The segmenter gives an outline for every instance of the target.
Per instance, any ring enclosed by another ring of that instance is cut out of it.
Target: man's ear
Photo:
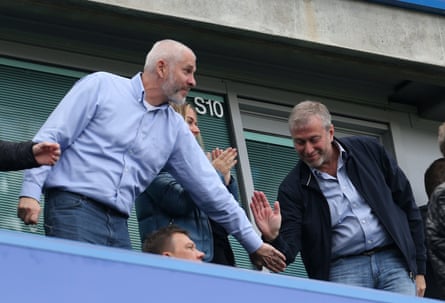
[[[166,78],[167,74],[167,65],[165,61],[161,59],[157,62],[157,73],[159,77],[163,79]]]
[[[171,252],[165,251],[164,253],[163,251],[161,255],[165,256],[170,257],[172,256]]]

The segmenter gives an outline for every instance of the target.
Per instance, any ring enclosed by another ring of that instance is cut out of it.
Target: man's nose
[[[306,154],[311,154],[314,149],[312,144],[308,142],[306,144],[305,142],[304,150]]]
[[[197,135],[198,134],[200,133],[200,130],[198,126],[194,125],[192,127],[192,132]]]
[[[196,85],[196,80],[194,76],[195,75],[191,75],[188,80],[188,84],[192,87],[195,87]]]
[[[204,257],[205,254],[201,251],[198,250],[197,253],[197,259],[201,260],[202,261]]]

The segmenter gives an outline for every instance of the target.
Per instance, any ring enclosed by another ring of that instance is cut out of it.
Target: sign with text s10
[[[210,99],[206,99],[202,97],[198,96],[197,96],[193,98],[193,102],[195,109],[198,114],[214,116],[218,118],[222,118],[224,115],[224,108],[222,102],[217,100]]]
[[[187,101],[192,104],[196,111],[198,115],[202,115],[207,116],[214,118],[224,118],[225,114],[224,96],[194,91],[191,91],[187,97]]]
[[[198,115],[198,124],[201,131],[201,134],[206,150],[209,151],[217,147],[222,148],[226,148],[233,145],[231,133],[230,115],[227,104],[226,97],[224,94],[211,93],[202,91],[196,91],[194,90],[189,92],[187,98],[187,102],[193,106]]]

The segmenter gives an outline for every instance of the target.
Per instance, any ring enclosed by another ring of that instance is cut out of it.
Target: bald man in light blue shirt
[[[117,247],[131,248],[127,225],[127,220],[136,198],[150,183],[163,167],[179,181],[202,210],[219,223],[241,243],[258,266],[264,265],[273,271],[281,271],[285,269],[284,255],[268,244],[264,244],[252,227],[244,212],[226,189],[182,118],[169,106],[167,102],[183,103],[190,89],[195,86],[196,58],[192,50],[180,43],[172,40],[163,40],[156,43],[147,55],[144,71],[129,79],[105,72],[93,73],[78,81],[56,108],[35,136],[34,141],[51,141],[60,143],[62,155],[55,167],[44,167],[26,171],[18,207],[18,216],[27,224],[36,224],[40,213],[39,200],[41,193],[45,192],[45,234],[52,236]]]

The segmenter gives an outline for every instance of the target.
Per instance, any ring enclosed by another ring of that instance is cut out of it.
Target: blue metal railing
[[[387,292],[307,279],[296,278],[269,273],[209,264],[203,264],[143,253],[53,238],[27,233],[5,230],[0,230],[0,266],[1,270],[0,297],[1,302],[83,302],[127,303],[132,302],[216,302],[269,302],[308,302],[312,303],[321,302],[339,303],[354,302],[395,302],[414,303],[426,302],[430,300],[405,296]]]

